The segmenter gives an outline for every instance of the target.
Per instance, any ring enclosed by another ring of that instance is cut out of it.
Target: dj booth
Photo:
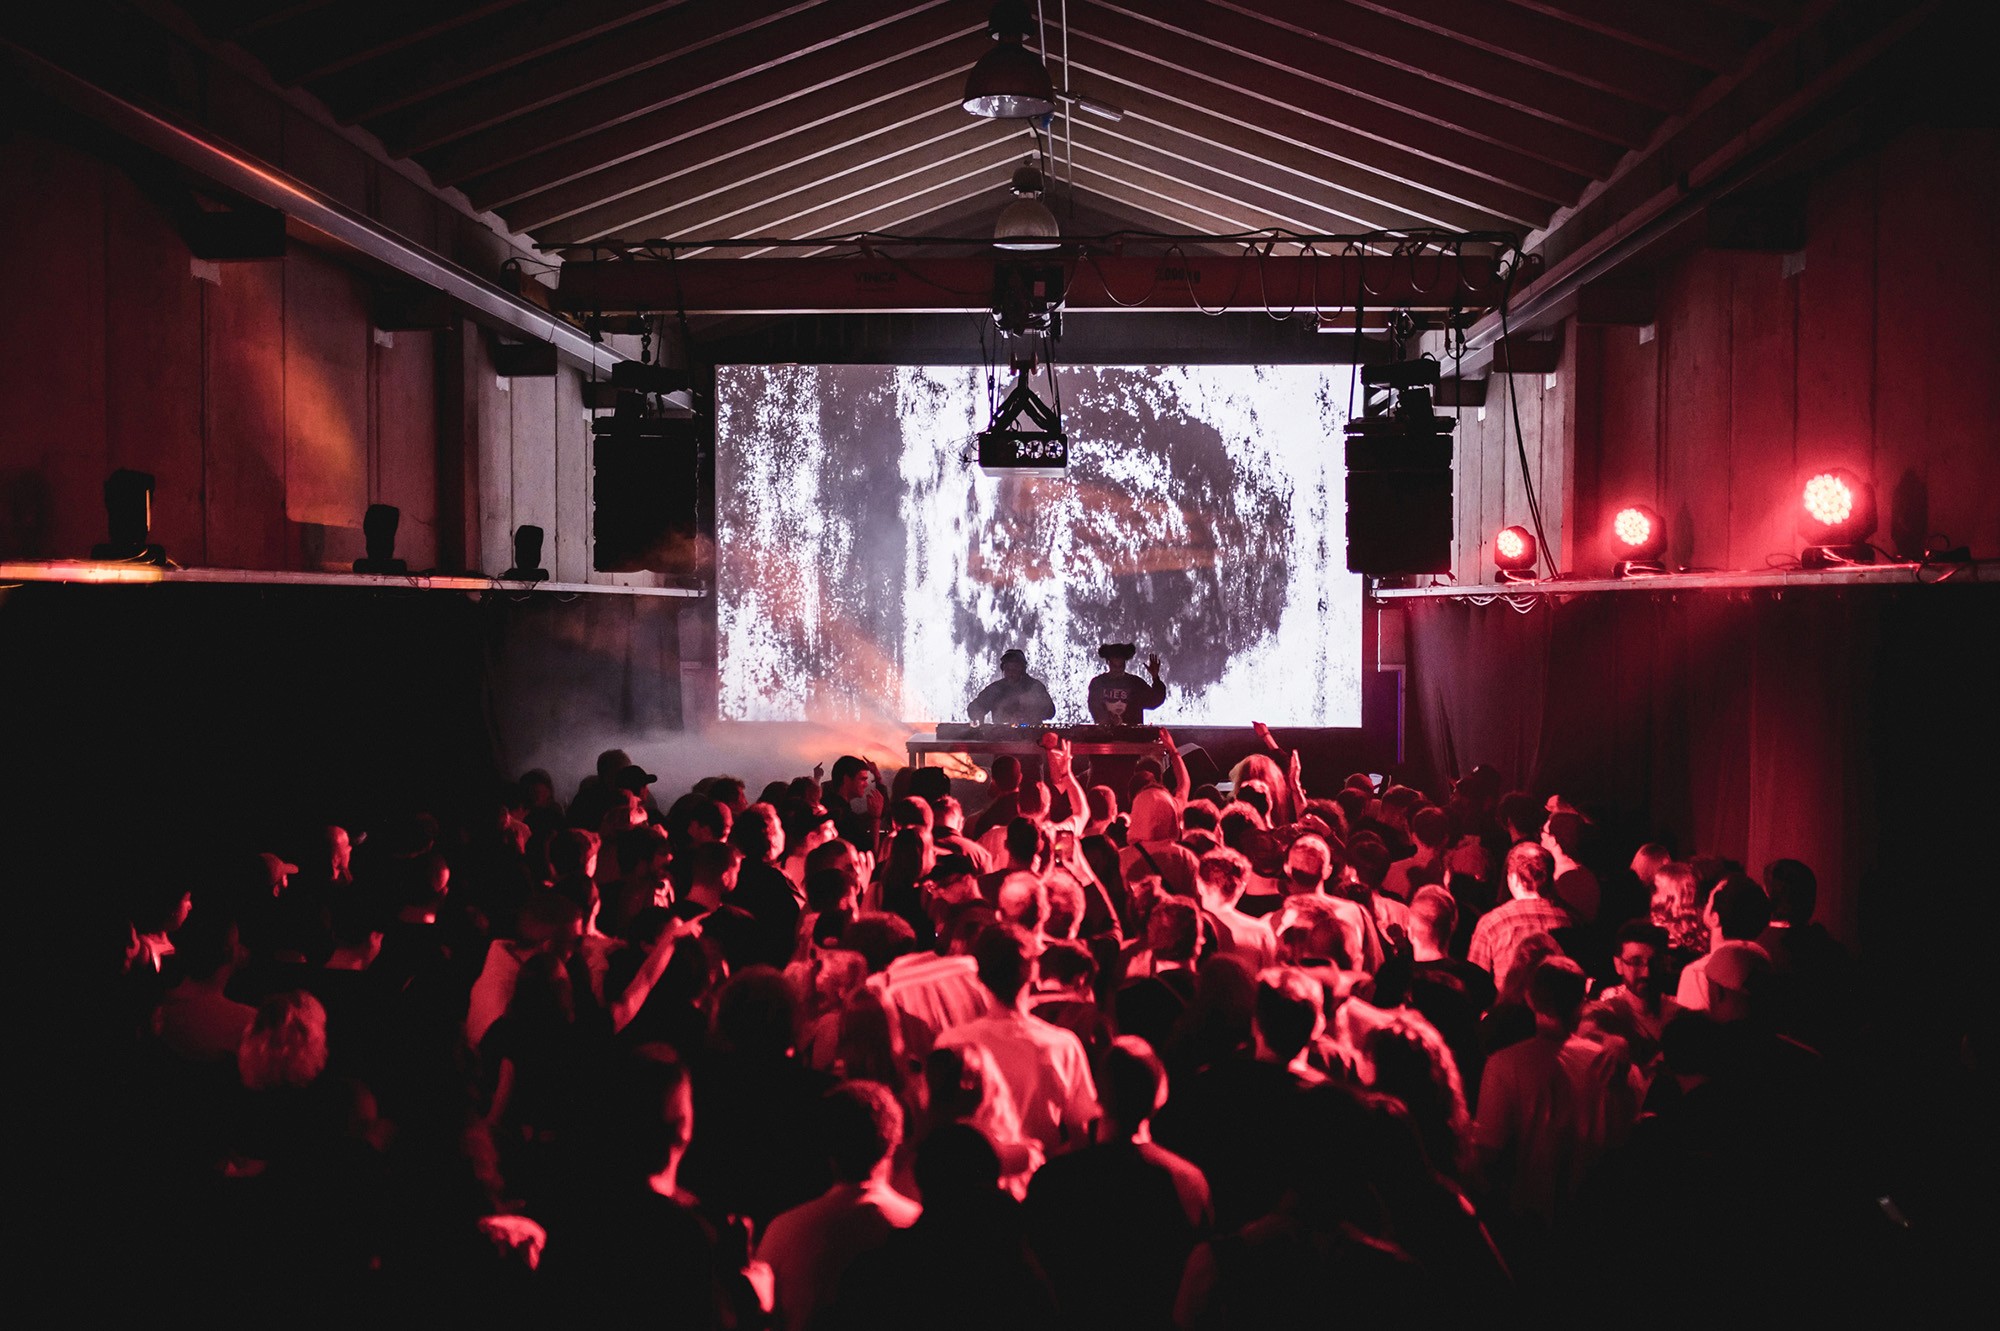
[[[931,755],[948,753],[975,756],[1010,754],[1027,757],[1044,751],[1043,736],[1053,734],[1068,740],[1071,753],[1081,757],[1163,755],[1166,749],[1157,727],[1081,725],[1075,726],[940,724],[935,733],[913,735],[906,744],[910,766],[925,767]]]

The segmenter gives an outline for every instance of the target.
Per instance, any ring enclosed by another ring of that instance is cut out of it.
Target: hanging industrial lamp
[[[995,44],[971,69],[963,96],[963,108],[970,114],[992,118],[1034,118],[1052,114],[1056,103],[1052,81],[1043,59],[1024,45],[1033,30],[1027,6],[1019,0],[1001,0],[991,11],[988,31]]]
[[[1025,164],[1014,172],[1010,187],[1016,198],[1003,208],[996,221],[994,243],[997,248],[1018,251],[1036,251],[1058,248],[1062,242],[1059,221],[1043,201],[1044,180],[1041,171],[1033,164]]]

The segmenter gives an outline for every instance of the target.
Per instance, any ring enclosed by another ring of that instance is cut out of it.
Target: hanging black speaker
[[[1353,572],[1377,576],[1450,572],[1454,530],[1452,418],[1432,415],[1430,394],[1422,388],[1404,391],[1394,412],[1346,423],[1346,508],[1347,566]]]
[[[632,423],[643,428],[602,430],[614,418],[600,418],[600,430],[593,444],[593,567],[600,572],[656,572],[690,578],[703,573],[697,522],[699,479],[698,422],[652,418]]]

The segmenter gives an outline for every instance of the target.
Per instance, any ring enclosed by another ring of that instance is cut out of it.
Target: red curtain
[[[1486,761],[1515,787],[1570,795],[1624,841],[1663,840],[1678,854],[1715,853],[1741,859],[1757,874],[1770,859],[1791,855],[1814,866],[1821,884],[1819,920],[1848,941],[1895,952],[1911,941],[1910,893],[1931,909],[1960,909],[1966,922],[1991,913],[1991,870],[1982,890],[1972,840],[1996,806],[1990,738],[2000,734],[2000,587],[1967,585],[1638,593],[1535,599],[1524,613],[1506,602],[1412,601],[1409,606],[1411,759],[1432,784]]]

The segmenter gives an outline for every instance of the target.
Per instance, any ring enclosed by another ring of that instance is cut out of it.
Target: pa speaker
[[[694,422],[673,422],[639,435],[607,434],[596,437],[593,447],[593,567],[600,572],[659,572],[687,578],[701,574],[697,521],[698,447]]]
[[[1450,438],[1349,438],[1347,442],[1346,529],[1349,571],[1376,576],[1450,572],[1454,521],[1453,502],[1452,443]]]

